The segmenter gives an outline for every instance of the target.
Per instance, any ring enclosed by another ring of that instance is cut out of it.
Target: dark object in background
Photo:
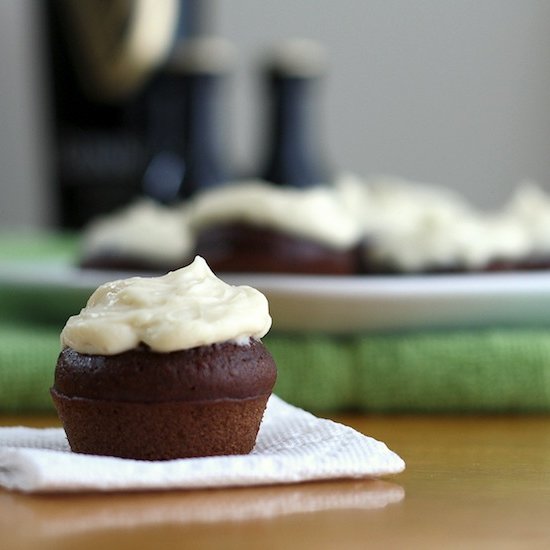
[[[56,198],[59,226],[66,228],[79,228],[97,215],[119,208],[143,192],[143,179],[153,153],[150,135],[156,123],[149,117],[148,107],[159,65],[170,52],[173,44],[202,31],[205,3],[198,0],[163,0],[159,2],[82,0],[63,2],[51,0],[46,4],[45,19],[47,31],[52,104],[53,140],[52,149],[54,174],[53,191]],[[133,70],[124,71],[122,62],[109,68],[111,73],[102,74],[98,69],[98,53],[94,46],[94,39],[103,49],[99,53],[116,55],[119,42],[128,35],[135,45],[142,35],[131,26],[150,17],[146,11],[165,17],[164,26],[157,21],[155,33],[167,33],[157,41],[156,59],[150,54],[151,48],[136,49],[146,53],[143,66],[136,72],[135,64],[129,63]],[[169,153],[181,150],[181,125],[177,133],[172,126],[163,137]],[[88,34],[94,30],[94,18],[90,14],[94,14],[98,32],[111,32],[109,37]],[[83,18],[84,10],[89,10],[89,17]]]
[[[222,115],[220,105],[224,77],[233,66],[235,54],[232,44],[221,38],[211,37],[195,37],[182,41],[177,45],[157,77],[147,98],[150,116],[149,144],[153,154],[144,176],[144,190],[146,194],[162,202],[167,203],[189,198],[198,191],[224,184],[228,181],[228,164],[222,150]]]
[[[319,137],[319,115],[315,109],[319,80],[325,73],[325,56],[321,45],[313,41],[305,39],[295,39],[284,42],[273,51],[266,65],[266,85],[270,108],[266,135],[266,163],[259,176],[273,184],[303,188],[326,183],[332,179],[323,155]]]

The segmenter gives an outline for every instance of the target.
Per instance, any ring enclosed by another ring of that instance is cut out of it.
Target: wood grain
[[[345,480],[289,486],[261,487],[227,490],[75,495],[24,495],[0,490],[0,530],[3,548],[74,548],[87,549],[110,548],[138,550],[148,548],[313,548],[546,548],[550,547],[550,417],[456,417],[342,416],[335,419],[384,441],[407,461],[407,471],[389,480]],[[0,425],[58,426],[54,417],[0,417]]]

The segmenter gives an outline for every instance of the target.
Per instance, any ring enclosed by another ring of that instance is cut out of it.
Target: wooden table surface
[[[550,417],[441,417],[348,416],[334,418],[385,442],[406,460],[407,472],[386,480],[355,480],[227,490],[159,492],[128,494],[49,495],[33,496],[0,490],[0,547],[7,549],[107,549],[184,548],[243,549],[298,548],[303,549],[408,548],[550,548]],[[56,418],[0,417],[0,425],[56,425]]]

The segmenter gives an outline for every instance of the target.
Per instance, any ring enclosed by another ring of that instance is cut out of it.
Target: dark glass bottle
[[[205,37],[187,40],[175,50],[157,82],[156,95],[152,101],[151,133],[154,137],[156,149],[144,178],[144,192],[164,202],[189,198],[199,191],[225,183],[228,179],[228,168],[221,147],[222,123],[220,109],[222,86],[230,67],[233,56],[233,47],[222,39]]]
[[[322,152],[319,127],[320,118],[317,109],[317,95],[325,67],[323,50],[319,45],[308,40],[292,40],[284,43],[274,52],[266,67],[266,77],[267,93],[270,105],[267,129],[266,161],[260,176],[264,179],[277,185],[305,188],[330,182],[330,173]]]

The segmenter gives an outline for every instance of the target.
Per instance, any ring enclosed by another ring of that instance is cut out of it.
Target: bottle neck
[[[183,143],[184,173],[178,196],[182,198],[187,198],[199,191],[221,184],[226,180],[219,143],[219,133],[218,93],[220,85],[220,76],[209,74],[200,74],[185,76]]]
[[[328,181],[317,138],[316,124],[317,120],[314,97],[316,82],[310,78],[285,76],[274,74],[270,78],[271,109],[268,124],[270,131],[270,139],[268,143],[268,159],[262,177],[271,183],[296,187],[308,187]]]

